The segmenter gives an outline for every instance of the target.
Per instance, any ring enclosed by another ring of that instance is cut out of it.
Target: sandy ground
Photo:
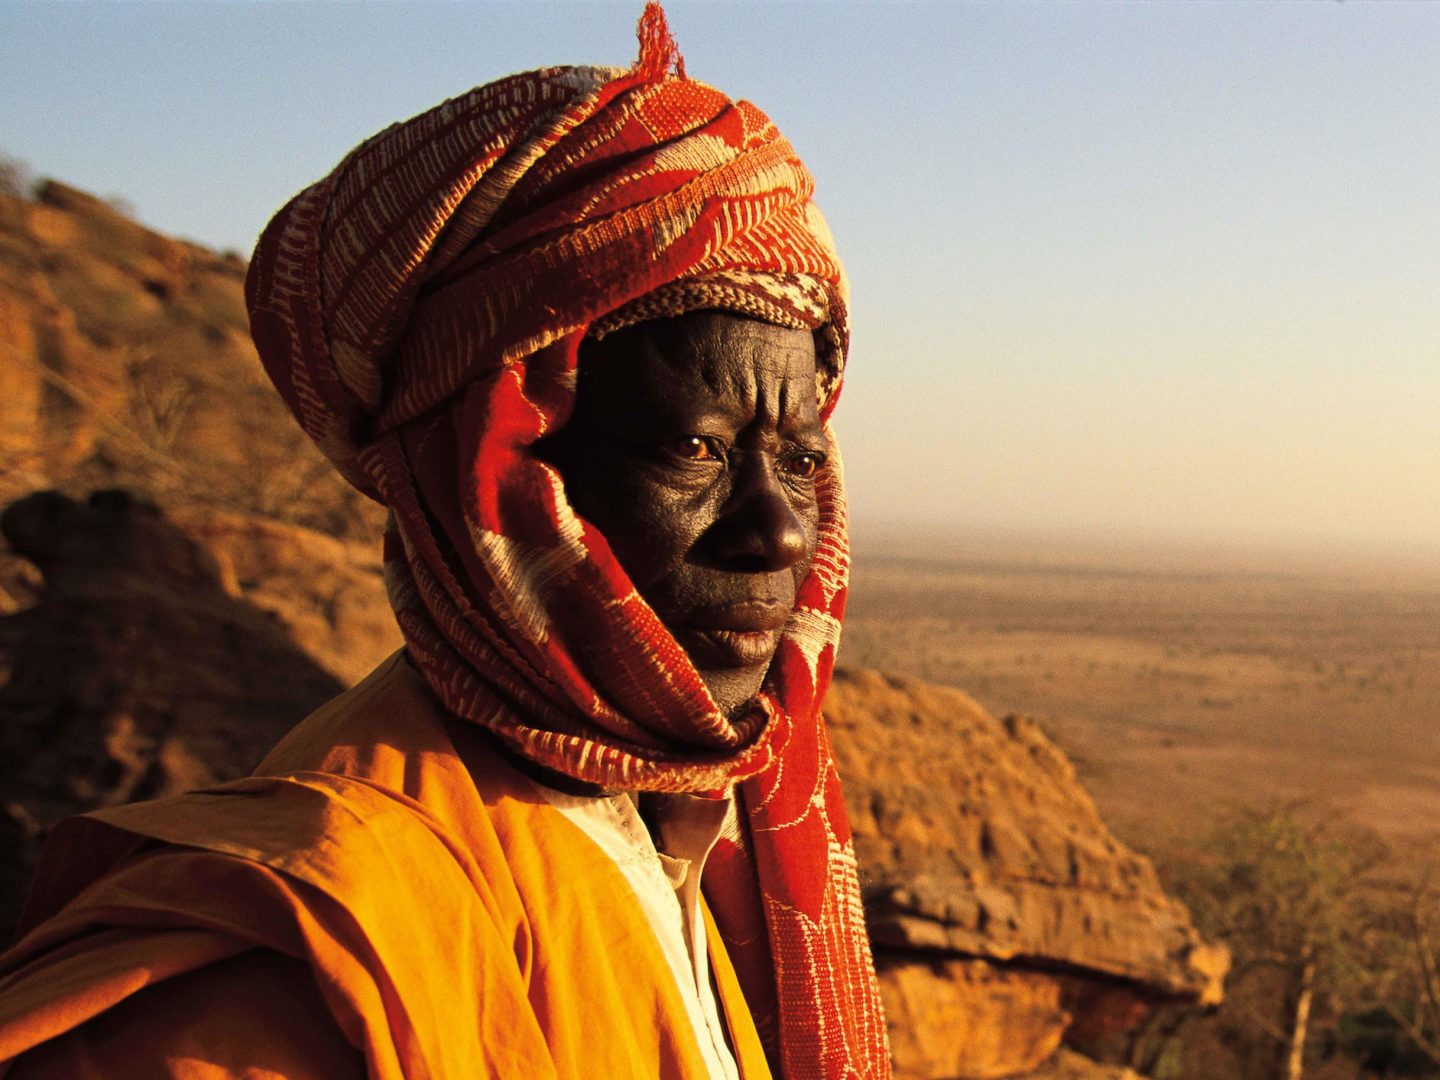
[[[995,713],[1022,712],[1036,718],[1073,758],[1109,822],[1124,839],[1148,849],[1199,836],[1227,807],[1301,797],[1331,806],[1399,841],[1440,838],[1440,568],[1423,563],[1303,556],[1288,552],[1067,548],[1063,544],[962,538],[951,545],[890,538],[858,546],[841,664],[873,666],[961,687]]]

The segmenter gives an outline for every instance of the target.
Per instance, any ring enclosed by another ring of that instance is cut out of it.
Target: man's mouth
[[[687,612],[683,622],[675,631],[677,639],[698,668],[750,667],[769,662],[773,657],[790,612],[786,605],[766,600],[747,600]]]

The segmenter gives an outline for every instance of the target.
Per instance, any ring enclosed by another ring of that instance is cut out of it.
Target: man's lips
[[[673,632],[698,667],[747,667],[769,662],[777,649],[782,631],[791,612],[788,605],[768,600],[746,600],[688,611]]]
[[[715,630],[747,633],[777,631],[783,628],[790,614],[790,607],[777,601],[764,599],[751,599],[707,606],[687,611],[679,621],[683,627],[701,630]]]

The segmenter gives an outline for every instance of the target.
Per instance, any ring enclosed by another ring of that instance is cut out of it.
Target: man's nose
[[[726,569],[755,573],[788,570],[809,556],[810,541],[801,519],[792,506],[776,472],[776,462],[768,455],[753,455],[736,472],[734,486],[719,518],[711,528],[711,554]]]

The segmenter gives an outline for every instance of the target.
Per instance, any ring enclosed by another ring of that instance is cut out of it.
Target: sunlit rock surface
[[[997,721],[961,692],[864,671],[838,672],[827,703],[827,716],[847,795],[872,936],[894,1030],[896,1063],[907,1076],[1001,1077],[1038,1066],[1053,1055],[1063,1038],[1086,1045],[1137,1024],[1154,1004],[1179,1001],[1212,1004],[1219,1001],[1228,956],[1200,939],[1184,908],[1164,895],[1151,864],[1112,837],[1064,756],[1031,721],[1016,716]]]

